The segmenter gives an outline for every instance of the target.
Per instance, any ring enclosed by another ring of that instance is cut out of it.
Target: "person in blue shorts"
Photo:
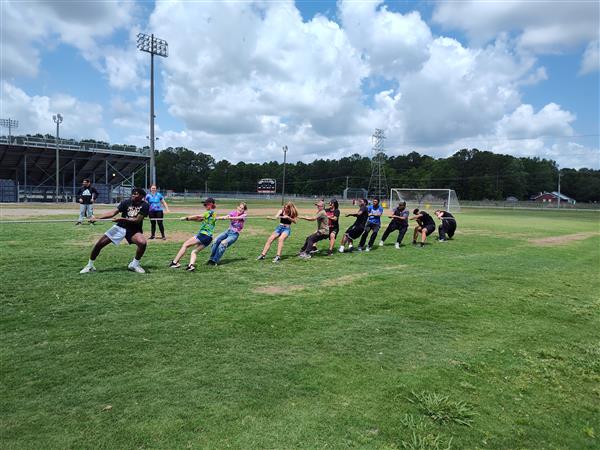
[[[215,211],[216,205],[214,198],[208,197],[203,203],[206,209],[205,214],[182,217],[181,220],[192,221],[197,221],[201,222],[200,228],[198,233],[184,242],[176,256],[171,262],[169,268],[180,268],[179,262],[186,252],[188,248],[195,246],[190,255],[190,261],[186,269],[187,271],[192,272],[196,270],[196,265],[197,253],[210,245],[212,241],[213,234],[216,224],[216,215]]]
[[[148,239],[155,239],[156,226],[158,225],[161,235],[162,240],[166,239],[164,228],[163,220],[164,215],[163,210],[164,205],[164,211],[169,212],[168,206],[162,194],[157,191],[157,185],[152,185],[150,189],[150,193],[146,195],[145,201],[150,205],[149,216],[151,224],[151,235]]]
[[[297,223],[298,212],[295,206],[292,202],[288,202],[276,215],[273,219],[276,220],[278,219],[280,223],[275,229],[273,233],[269,236],[261,253],[256,259],[259,260],[263,260],[269,250],[271,245],[275,239],[278,239],[277,253],[273,260],[274,263],[278,263],[281,259],[281,256],[285,240],[291,235],[291,223]]]

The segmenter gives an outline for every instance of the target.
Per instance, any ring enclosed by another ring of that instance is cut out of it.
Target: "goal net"
[[[405,201],[407,204],[407,209],[411,209],[417,208],[427,210],[434,210],[438,209],[453,212],[460,212],[460,205],[455,191],[451,189],[420,189],[392,188],[390,192],[390,207],[395,207],[399,201]]]

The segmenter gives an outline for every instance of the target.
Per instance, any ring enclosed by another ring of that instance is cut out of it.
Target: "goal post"
[[[390,191],[390,207],[394,207],[399,201],[406,201],[408,210],[416,208],[428,210],[429,209],[439,209],[451,212],[460,212],[460,205],[455,191],[451,189],[420,189],[398,188],[392,188]]]

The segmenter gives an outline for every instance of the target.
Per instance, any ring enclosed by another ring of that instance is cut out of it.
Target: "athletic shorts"
[[[286,233],[288,237],[289,237],[291,233],[291,228],[290,226],[286,226],[282,224],[279,224],[273,232],[279,235]]]
[[[334,233],[336,237],[339,233],[339,227],[330,227],[328,232],[330,236],[333,232]]]
[[[198,233],[195,237],[198,242],[205,247],[207,247],[211,244],[212,240],[212,236],[207,235],[202,233]]]
[[[113,225],[110,229],[105,232],[105,236],[106,236],[111,240],[114,245],[119,245],[122,240],[125,239],[129,245],[132,243],[132,237],[136,234],[140,232],[136,231],[132,231],[124,228],[118,225]]]
[[[426,236],[428,236],[435,231],[436,227],[435,224],[429,224],[429,225],[422,227],[422,228],[426,230]]]
[[[345,233],[349,238],[353,240],[356,239],[361,236],[361,235],[364,231],[364,227],[358,227],[354,225],[347,229]]]

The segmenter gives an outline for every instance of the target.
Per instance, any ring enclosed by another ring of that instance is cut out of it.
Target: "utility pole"
[[[558,193],[557,208],[560,208],[561,194],[561,172],[559,168],[558,175]]]
[[[150,158],[150,173],[151,185],[156,185],[155,151],[154,122],[155,117],[154,110],[154,55],[164,57],[168,57],[168,43],[164,40],[155,38],[153,34],[149,36],[143,33],[138,33],[137,38],[137,48],[141,51],[147,52],[151,54],[150,75]]]
[[[55,157],[56,163],[56,174],[55,172],[56,183],[55,202],[59,202],[59,172],[60,168],[59,155],[59,150],[60,146],[59,141],[59,130],[60,124],[63,120],[63,116],[59,113],[60,114],[53,115],[53,120],[56,124],[56,153]]]
[[[368,195],[381,198],[379,200],[384,200],[388,192],[387,181],[385,175],[383,166],[385,157],[384,148],[385,132],[381,129],[376,129],[372,136],[373,144],[372,150],[373,154],[372,161],[372,171],[368,189]]]
[[[287,145],[286,145],[282,147],[283,153],[284,151],[283,171],[282,193],[282,206],[284,205],[285,197],[285,187],[286,167],[286,156],[288,149]]]

